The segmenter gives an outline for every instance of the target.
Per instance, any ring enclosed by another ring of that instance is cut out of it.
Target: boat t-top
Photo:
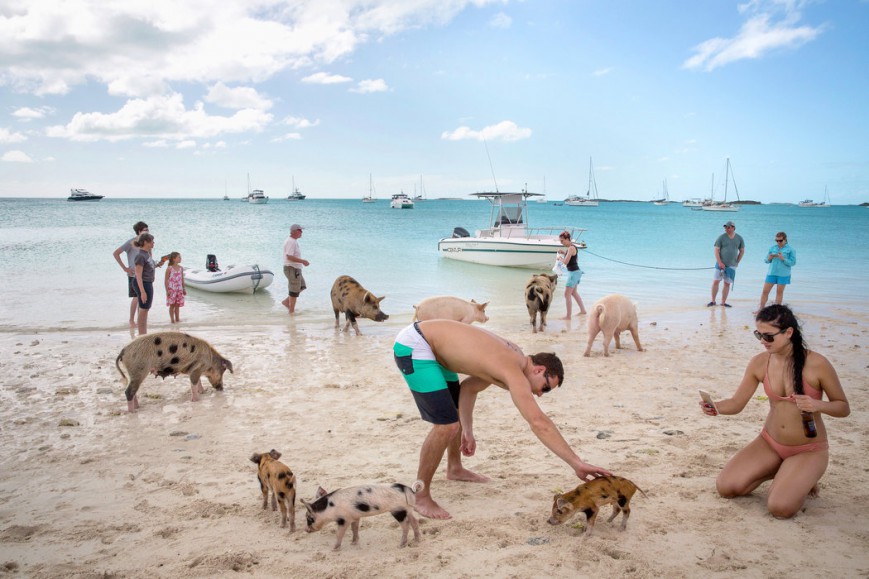
[[[104,196],[91,193],[84,189],[70,189],[70,194],[67,200],[70,201],[97,201],[103,198]]]
[[[530,228],[527,222],[527,198],[541,196],[537,193],[528,193],[527,189],[518,193],[496,192],[483,192],[470,194],[474,197],[487,200],[491,203],[490,227],[476,231],[473,236],[462,227],[455,227],[452,237],[441,239],[438,243],[438,251],[442,257],[456,260],[489,265],[528,268],[550,268],[555,261],[557,252],[564,248],[559,239],[560,232],[569,231],[575,247],[582,250],[587,246],[578,240],[585,229],[574,227],[550,227]]]
[[[302,194],[299,189],[295,186],[294,177],[293,178],[293,187],[292,192],[287,198],[288,200],[295,201],[300,201],[306,199],[306,195]]]

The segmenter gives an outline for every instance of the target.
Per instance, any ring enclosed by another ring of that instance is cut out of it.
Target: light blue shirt
[[[778,244],[773,245],[768,251],[764,259],[765,262],[770,264],[767,275],[772,275],[782,277],[789,277],[791,274],[791,267],[796,264],[796,251],[787,244],[779,248]],[[780,252],[782,254],[783,260],[776,258],[770,259],[770,254],[776,255]]]

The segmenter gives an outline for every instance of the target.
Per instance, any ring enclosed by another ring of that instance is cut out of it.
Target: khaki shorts
[[[301,269],[290,266],[284,266],[283,269],[284,273],[288,280],[288,292],[290,297],[298,297],[302,291],[306,289],[306,284]]]

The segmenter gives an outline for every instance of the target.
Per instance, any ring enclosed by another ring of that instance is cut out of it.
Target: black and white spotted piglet
[[[400,523],[402,530],[401,547],[406,546],[409,526],[413,528],[415,541],[419,542],[421,538],[418,522],[413,513],[415,502],[415,494],[424,488],[424,482],[418,479],[411,487],[398,483],[355,486],[336,490],[328,494],[321,486],[317,492],[317,497],[310,501],[301,500],[306,509],[307,532],[319,531],[326,523],[335,521],[338,526],[335,550],[340,549],[348,524],[352,529],[352,544],[358,544],[359,519],[388,512]]]

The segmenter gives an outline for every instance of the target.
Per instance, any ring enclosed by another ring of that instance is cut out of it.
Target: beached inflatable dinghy
[[[266,288],[272,283],[274,276],[273,272],[256,264],[250,265],[231,265],[223,269],[219,268],[215,255],[208,254],[206,267],[202,269],[185,268],[184,273],[185,286],[201,290],[218,293],[253,293]]]

